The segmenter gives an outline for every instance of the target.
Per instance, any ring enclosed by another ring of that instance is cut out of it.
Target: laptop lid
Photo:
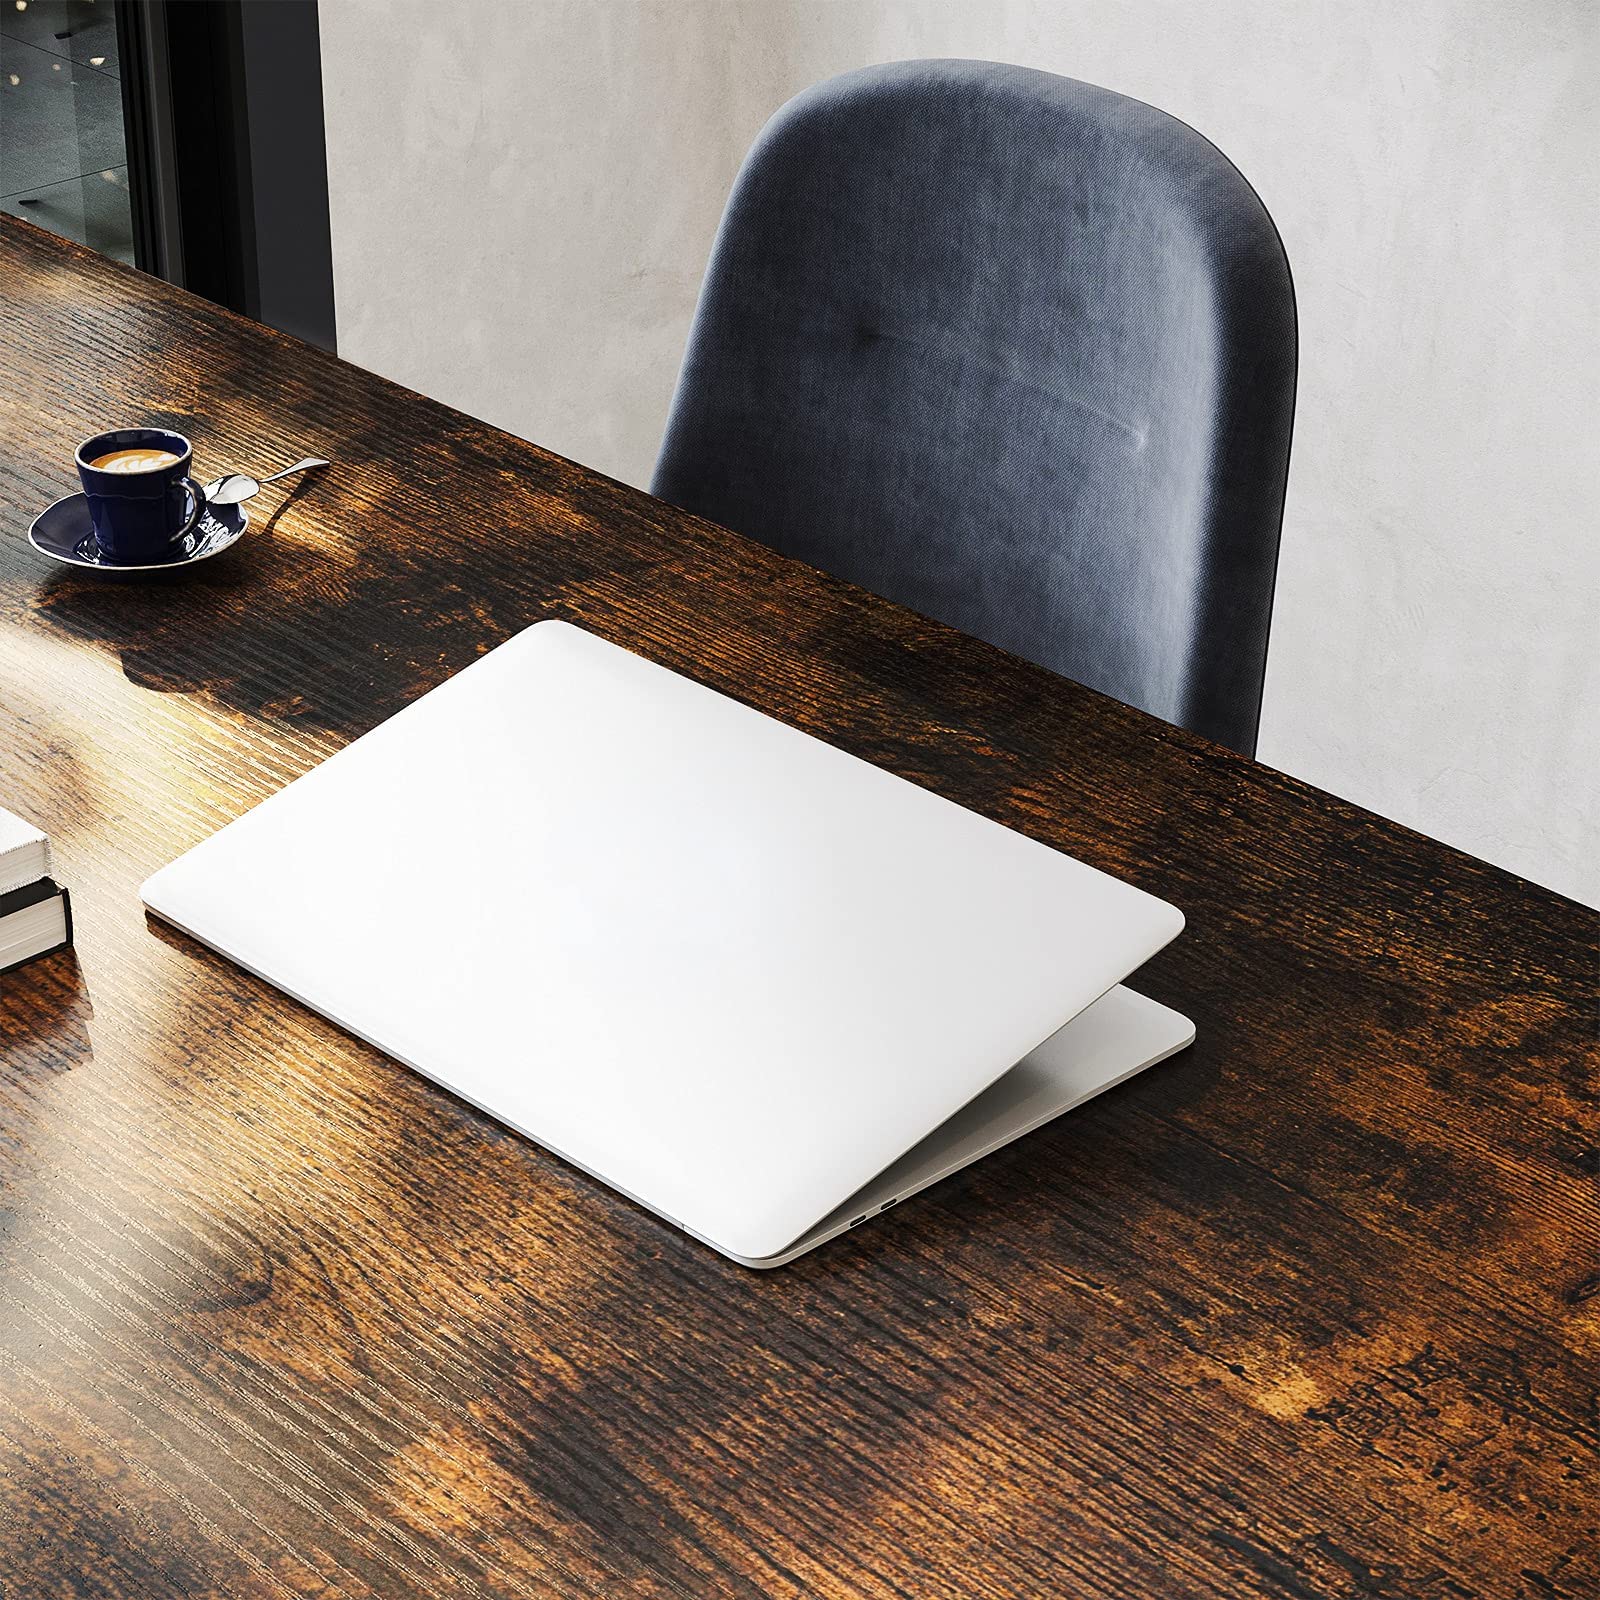
[[[508,641],[149,878],[141,893],[151,911],[718,1249],[745,1258],[773,1257],[1174,936],[1184,920],[1175,907],[567,623],[542,622]]]

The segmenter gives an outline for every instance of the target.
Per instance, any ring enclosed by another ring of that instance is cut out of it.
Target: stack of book
[[[67,892],[53,881],[49,841],[45,834],[5,809],[0,807],[0,973],[71,943],[71,914]]]

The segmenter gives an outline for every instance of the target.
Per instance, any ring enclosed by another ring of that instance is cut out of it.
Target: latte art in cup
[[[125,448],[108,452],[90,461],[89,466],[96,470],[113,473],[126,474],[149,471],[175,464],[180,458],[171,452],[153,448]]]

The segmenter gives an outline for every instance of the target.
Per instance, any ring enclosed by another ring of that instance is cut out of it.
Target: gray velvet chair
[[[1146,104],[1053,74],[986,62],[928,60],[865,69],[810,88],[777,112],[747,156],[726,209],[701,297],[652,488],[665,499],[1248,754],[1255,749],[1293,411],[1297,332],[1289,266],[1271,218],[1238,170],[1194,130]]]

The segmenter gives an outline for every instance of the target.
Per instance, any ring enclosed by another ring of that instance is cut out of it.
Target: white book
[[[0,896],[52,875],[49,840],[43,832],[0,806]]]

